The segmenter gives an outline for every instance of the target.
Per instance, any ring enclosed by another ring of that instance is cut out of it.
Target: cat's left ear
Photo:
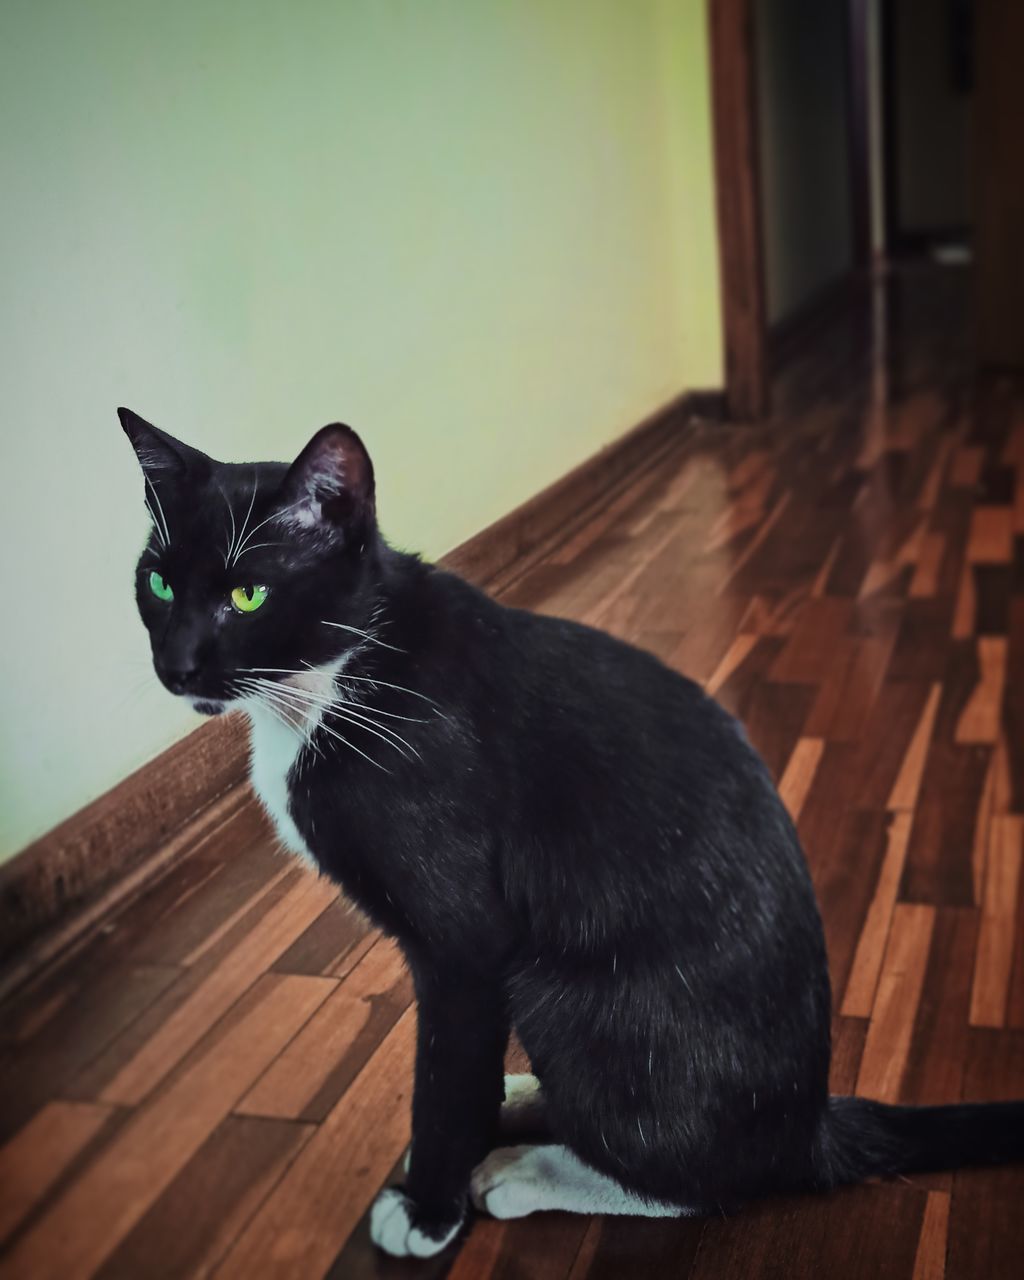
[[[144,473],[153,481],[163,476],[182,476],[186,471],[211,464],[208,456],[176,439],[147,421],[129,409],[122,407],[117,410],[120,422],[134,449]]]
[[[355,431],[343,424],[335,423],[321,428],[312,438],[289,469],[282,486],[280,520],[301,529],[325,537],[343,536],[347,539],[362,538],[372,526],[375,518],[375,492],[373,468],[369,455]]]

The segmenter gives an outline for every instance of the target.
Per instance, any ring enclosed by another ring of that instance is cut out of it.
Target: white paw
[[[543,1129],[545,1124],[545,1102],[537,1076],[530,1074],[505,1075],[504,1082],[505,1096],[500,1115],[500,1129],[503,1134],[515,1136]]]
[[[471,1197],[475,1206],[496,1218],[508,1219],[526,1216],[543,1206],[543,1191],[546,1180],[536,1154],[537,1148],[533,1146],[504,1147],[492,1151],[476,1169],[471,1177]]]
[[[439,1239],[427,1234],[411,1223],[411,1201],[399,1188],[387,1188],[379,1193],[371,1210],[370,1223],[370,1236],[374,1244],[392,1256],[425,1258],[437,1254],[447,1246],[458,1232],[461,1222],[457,1222]]]

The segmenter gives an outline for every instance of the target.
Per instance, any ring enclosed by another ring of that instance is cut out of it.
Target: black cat
[[[502,607],[462,580],[386,545],[376,526],[372,463],[356,434],[340,424],[321,429],[292,464],[219,464],[122,409],[119,416],[141,462],[154,527],[137,569],[136,594],[161,681],[207,714],[238,706],[252,719],[252,780],[286,844],[331,875],[402,948],[414,978],[419,1014],[411,1160],[404,1189],[383,1191],[372,1212],[372,1237],[391,1254],[434,1254],[460,1230],[470,1192],[479,1207],[506,1218],[545,1208],[663,1216],[719,1211],[771,1192],[832,1188],[867,1176],[1013,1160],[1024,1156],[1024,1103],[910,1108],[829,1096],[830,992],[821,924],[797,836],[767,772],[739,725],[695,685],[645,653],[582,625]],[[544,1130],[546,1142],[496,1150],[505,1091],[504,1119]],[[514,1026],[537,1074],[503,1081],[503,1050]]]

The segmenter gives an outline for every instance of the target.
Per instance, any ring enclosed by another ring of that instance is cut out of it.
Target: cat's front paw
[[[380,1192],[371,1210],[370,1223],[370,1235],[374,1244],[390,1255],[398,1257],[432,1257],[443,1249],[455,1238],[465,1217],[464,1210],[454,1222],[436,1223],[426,1222],[412,1200],[399,1188],[387,1188]]]

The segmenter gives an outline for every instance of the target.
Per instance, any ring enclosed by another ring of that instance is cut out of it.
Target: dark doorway
[[[971,182],[974,72],[972,0],[888,0],[883,6],[882,41],[884,109],[885,213],[886,247],[890,255],[924,252],[966,252],[972,232]]]

